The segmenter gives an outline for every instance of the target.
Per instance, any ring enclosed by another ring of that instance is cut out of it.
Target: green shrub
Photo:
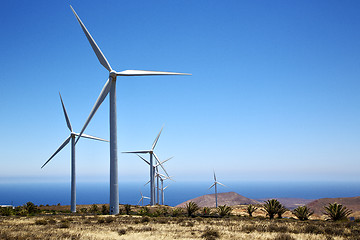
[[[177,217],[183,214],[183,212],[182,208],[177,208],[173,209],[173,210],[171,214],[172,217]]]
[[[105,204],[103,205],[102,206],[101,212],[103,214],[101,215],[105,215],[109,214],[109,210]]]
[[[149,215],[150,211],[148,207],[143,207],[139,210],[138,214],[142,216]]]
[[[211,209],[208,207],[204,207],[202,210],[202,215],[205,216],[209,216],[211,213]]]
[[[0,215],[5,216],[10,216],[14,214],[14,212],[12,208],[13,207],[0,207]]]
[[[125,203],[124,208],[126,215],[130,215],[131,211],[131,205],[127,204],[126,205]]]
[[[252,217],[253,212],[256,212],[254,211],[258,209],[254,206],[255,205],[249,204],[247,207],[247,212],[249,215],[249,217]]]
[[[306,220],[310,219],[309,218],[314,212],[310,210],[307,206],[300,206],[298,207],[291,212],[298,218],[298,219],[302,221]]]
[[[228,216],[231,214],[232,208],[226,205],[221,205],[219,206],[218,206],[217,210],[219,214],[221,217]]]
[[[190,201],[190,202],[186,204],[185,209],[186,207],[187,216],[190,217],[194,215],[197,210],[199,210],[199,209],[198,205],[194,202]]]
[[[94,214],[97,214],[99,210],[97,205],[95,204],[93,204],[90,208],[90,212]]]
[[[330,202],[329,205],[324,207],[325,212],[323,213],[326,215],[332,220],[335,221],[347,219],[347,218],[352,212],[353,211],[349,209],[341,204],[335,203],[331,204]]]
[[[282,205],[281,205],[279,201],[275,199],[271,199],[264,202],[266,203],[263,205],[264,209],[265,213],[266,212],[270,219],[273,219],[274,217],[278,212],[278,211]]]

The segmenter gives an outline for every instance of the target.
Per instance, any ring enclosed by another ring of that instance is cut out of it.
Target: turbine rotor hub
[[[117,75],[116,76],[116,71],[112,70],[111,70],[109,74],[109,77],[113,78],[113,80],[115,80]]]

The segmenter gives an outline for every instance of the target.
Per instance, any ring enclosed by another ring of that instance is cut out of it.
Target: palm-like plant
[[[291,212],[298,218],[298,219],[302,221],[306,220],[310,219],[309,218],[314,212],[310,210],[307,206],[300,206],[298,207]]]
[[[265,213],[266,212],[270,219],[273,219],[275,215],[276,214],[277,214],[280,207],[282,206],[278,200],[274,199],[272,199],[265,201],[265,204],[263,205],[264,209]]]
[[[249,204],[247,208],[247,212],[249,215],[249,217],[252,217],[253,211],[254,213],[257,209],[254,205],[250,204]]]
[[[287,211],[289,210],[287,209],[281,204],[280,204],[277,211],[277,216],[278,218],[282,218],[282,215]]]
[[[191,202],[187,203],[185,207],[187,212],[188,217],[194,216],[193,215],[197,210],[199,210],[199,206],[194,202],[190,201]]]
[[[323,213],[326,215],[332,220],[335,221],[346,219],[352,212],[352,210],[348,209],[346,208],[348,207],[341,205],[343,204],[333,203],[334,204],[329,203],[329,205],[324,207],[325,212]]]
[[[212,210],[208,207],[204,207],[202,210],[202,215],[206,216],[210,215],[211,211]]]
[[[222,217],[227,216],[231,214],[232,208],[230,206],[224,205],[219,205],[217,209],[220,216]]]

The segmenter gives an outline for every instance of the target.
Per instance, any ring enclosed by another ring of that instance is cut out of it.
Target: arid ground
[[[232,210],[234,215],[222,218],[213,216],[199,216],[193,217],[179,216],[175,217],[170,214],[173,208],[169,207],[160,207],[150,208],[151,212],[159,211],[158,216],[144,216],[138,215],[141,208],[132,206],[131,215],[119,215],[115,216],[97,215],[88,212],[74,214],[61,212],[53,210],[32,216],[0,216],[0,239],[124,239],[246,239],[260,239],[283,240],[302,239],[306,240],[355,239],[360,239],[360,223],[356,221],[347,221],[335,222],[320,220],[301,221],[291,218],[269,220],[259,209],[254,218],[238,215],[244,211],[239,207]],[[68,208],[68,206],[53,206],[59,210]]]

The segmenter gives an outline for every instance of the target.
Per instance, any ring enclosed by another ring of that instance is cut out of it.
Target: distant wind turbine
[[[146,199],[150,199],[150,198],[143,195],[141,191],[140,190],[141,197],[137,205],[139,205],[140,202],[142,202],[142,207],[143,205],[143,199],[145,198]]]
[[[76,183],[75,162],[75,137],[80,135],[77,133],[73,132],[73,130],[68,116],[60,93],[59,92],[61,102],[67,125],[70,131],[70,135],[63,143],[47,161],[43,164],[42,168],[59,152],[68,144],[71,139],[71,210],[72,212],[76,212]],[[84,134],[83,133],[81,137],[97,140],[102,141],[108,142],[110,141],[106,140],[92,136]]]
[[[215,195],[216,203],[216,207],[218,207],[218,203],[217,188],[217,184],[219,184],[225,187],[227,187],[227,186],[217,181],[216,179],[215,170],[214,173],[214,183],[208,188],[210,189],[215,186]]]
[[[150,150],[133,151],[125,152],[122,153],[132,153],[136,154],[140,157],[141,156],[137,154],[149,154],[150,156],[150,161],[148,161],[146,160],[141,157],[144,161],[148,163],[150,167],[150,204],[151,206],[155,204],[155,180],[154,182],[155,174],[153,160],[153,156],[154,156],[158,163],[167,175],[168,175],[165,169],[162,165],[159,159],[155,153],[154,154],[154,150],[155,148],[157,143],[163,129],[163,126],[155,139]]]
[[[159,176],[161,183],[161,205],[164,205],[164,191],[168,186],[169,188],[169,185],[164,188],[163,185],[163,181],[169,179],[167,180],[171,180],[175,182],[176,181],[171,178],[174,176],[168,177],[161,174],[158,174],[161,176]]]
[[[81,131],[79,136],[76,141],[77,142],[85,130],[94,115],[110,91],[110,94],[110,166],[110,214],[114,215],[119,213],[119,199],[118,176],[118,167],[117,144],[117,125],[116,102],[116,80],[117,76],[140,76],[163,75],[190,75],[192,74],[169,72],[155,71],[133,70],[128,70],[117,72],[111,68],[109,63],[79,17],[76,13],[74,9],[70,6],[82,29],[88,40],[100,63],[102,65],[109,71],[109,75],[108,79],[103,88],[90,113]]]

